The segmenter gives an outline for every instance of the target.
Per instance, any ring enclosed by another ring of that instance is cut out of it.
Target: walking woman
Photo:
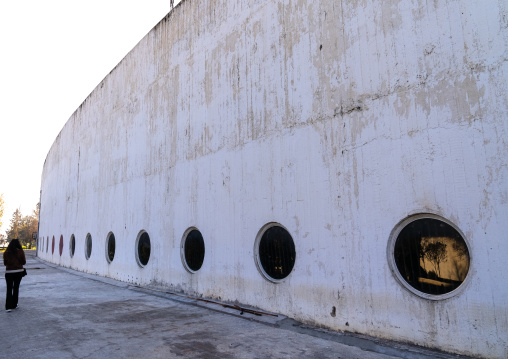
[[[12,239],[3,255],[3,260],[6,267],[5,276],[7,292],[5,308],[7,312],[11,312],[11,309],[17,309],[19,288],[21,280],[24,274],[24,270],[23,265],[26,264],[26,258],[24,252],[18,239]]]

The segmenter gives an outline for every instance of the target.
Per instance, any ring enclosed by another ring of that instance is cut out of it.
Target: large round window
[[[181,249],[182,259],[184,265],[186,269],[192,273],[198,271],[201,267],[203,263],[205,254],[205,248],[204,241],[202,235],[199,230],[193,228],[186,231],[182,240],[182,245]]]
[[[260,231],[256,240],[255,250],[256,256],[256,264],[261,273],[269,280],[277,282],[287,277],[291,272],[294,266],[296,254],[295,247],[292,237],[286,229],[280,225],[275,223],[271,223],[264,226]]]
[[[115,245],[116,247],[115,235],[111,232],[110,232],[107,238],[106,243],[106,258],[109,263],[111,263],[113,261],[115,254]]]
[[[402,221],[394,231],[390,241],[389,257],[392,268],[398,280],[410,291],[425,298],[434,300],[447,298],[453,295],[455,291],[466,279],[470,265],[470,253],[464,237],[455,226],[443,218],[430,214],[421,214]]]
[[[142,267],[146,266],[149,260],[150,256],[151,249],[150,238],[147,232],[143,231],[142,230],[138,236],[136,243],[136,257],[138,264]]]
[[[90,258],[92,250],[92,238],[90,234],[87,234],[85,242],[85,258],[88,260]]]
[[[69,247],[70,257],[72,258],[74,256],[75,250],[75,238],[74,234],[72,234],[69,243]]]

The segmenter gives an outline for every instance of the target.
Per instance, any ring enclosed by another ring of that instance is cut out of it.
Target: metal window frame
[[[194,274],[201,270],[205,262],[206,254],[206,247],[204,238],[202,232],[197,227],[193,226],[190,226],[184,233],[181,240],[180,245],[180,255],[183,267],[189,272],[189,273]],[[185,244],[188,236],[193,230],[197,230],[201,235],[203,239],[204,249],[203,262],[202,264],[198,270],[193,270],[193,269],[189,267],[185,254]]]
[[[71,236],[69,240],[69,252],[70,258],[73,258],[75,253],[75,235],[73,234],[71,234]]]
[[[85,259],[88,260],[90,259],[93,247],[93,241],[92,237],[90,233],[87,233],[85,240],[84,247]],[[87,249],[89,239],[90,241],[90,253],[88,253]]]
[[[297,260],[297,249],[296,244],[294,238],[291,233],[286,227],[281,224],[277,222],[270,222],[262,226],[260,230],[259,230],[255,240],[254,247],[254,258],[255,264],[258,270],[263,277],[270,282],[277,284],[288,280],[294,271],[296,266]],[[259,252],[260,243],[263,236],[266,231],[273,227],[280,227],[287,231],[293,241],[293,244],[295,248],[295,257],[292,270],[288,275],[283,278],[279,279],[274,278],[269,275],[264,269],[262,264]]]
[[[110,231],[107,235],[106,237],[105,250],[105,254],[108,264],[111,264],[114,259],[114,257],[116,253],[116,237],[113,232],[114,231]],[[111,236],[112,234],[115,241],[115,254],[113,255],[113,259],[109,258],[109,243]]]
[[[464,291],[469,286],[473,272],[473,257],[470,243],[467,238],[457,225],[440,215],[432,213],[418,213],[409,216],[400,221],[394,228],[391,233],[388,241],[387,252],[387,258],[390,269],[397,282],[408,291],[417,296],[424,299],[434,301],[439,301],[448,299],[458,295]],[[452,291],[439,295],[429,294],[418,290],[409,284],[403,277],[399,271],[396,264],[394,255],[395,245],[400,232],[409,224],[417,220],[426,219],[425,218],[439,220],[449,225],[457,231],[461,236],[465,243],[469,253],[469,270],[462,284]]]
[[[152,241],[150,237],[150,236],[146,230],[143,229],[139,231],[139,232],[136,239],[134,248],[136,261],[138,265],[142,268],[145,268],[150,262],[150,258],[152,255]],[[150,254],[146,264],[142,263],[139,257],[138,245],[141,238],[144,233],[146,233],[150,242]]]

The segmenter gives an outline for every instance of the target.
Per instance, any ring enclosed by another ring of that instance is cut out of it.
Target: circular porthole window
[[[52,240],[52,245],[51,250],[52,248],[51,254],[54,254],[55,244],[55,238],[53,235]]]
[[[59,255],[62,256],[63,250],[63,235],[60,236],[59,245]]]
[[[90,258],[92,251],[92,236],[88,233],[86,237],[85,244],[85,258],[88,260]]]
[[[72,234],[69,243],[69,247],[70,257],[72,258],[74,256],[75,250],[75,238],[74,234]]]
[[[296,254],[295,247],[292,237],[286,229],[279,224],[275,223],[271,223],[266,225],[260,230],[256,239],[254,253],[256,253],[256,265],[265,278],[273,282],[278,282],[287,277],[291,272],[294,266]]]
[[[145,267],[149,261],[151,249],[150,238],[147,232],[141,231],[138,235],[136,242],[136,258],[138,263],[141,267]]]
[[[46,239],[46,254],[48,252],[49,244],[49,236],[47,236]]]
[[[108,235],[106,242],[106,258],[109,263],[111,263],[113,261],[115,254],[115,248],[116,244],[115,240],[115,236],[111,231]]]
[[[391,236],[388,255],[390,264],[395,275],[399,282],[416,295],[433,300],[445,299],[454,295],[466,279],[469,271],[471,258],[469,249],[465,238],[452,223],[438,216],[430,214],[420,214],[409,218],[403,221],[396,227]]]
[[[181,249],[181,255],[184,266],[189,272],[194,273],[198,271],[201,267],[203,263],[205,254],[205,248],[204,241],[202,235],[198,229],[194,228],[189,228],[185,233],[182,240]]]

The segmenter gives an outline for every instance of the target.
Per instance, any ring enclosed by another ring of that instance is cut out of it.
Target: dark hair
[[[6,250],[6,251],[13,252],[17,251],[18,250],[22,249],[22,247],[18,239],[12,239],[9,244]]]

